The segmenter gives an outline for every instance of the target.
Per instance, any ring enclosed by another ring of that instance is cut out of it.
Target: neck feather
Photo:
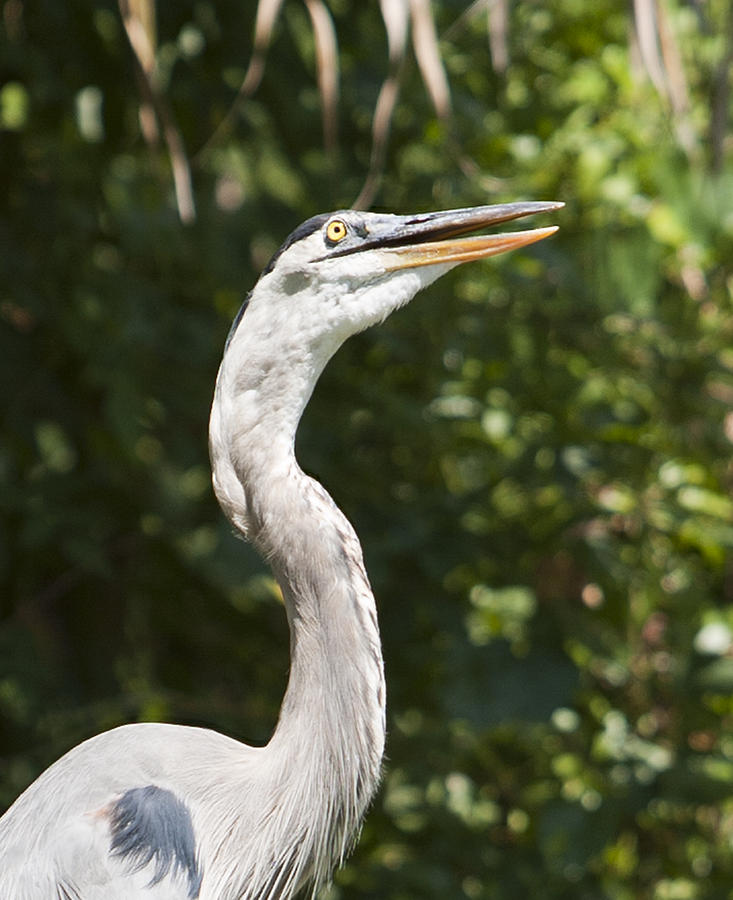
[[[361,548],[353,528],[320,484],[303,474],[294,456],[295,429],[326,359],[306,359],[299,365],[281,365],[270,357],[257,360],[257,342],[244,338],[230,344],[219,373],[211,420],[210,437],[214,486],[222,507],[236,527],[253,543],[270,563],[281,588],[287,612],[291,638],[291,670],[277,726],[267,749],[273,787],[287,794],[290,814],[283,828],[299,846],[297,871],[319,883],[328,878],[332,865],[346,853],[378,783],[385,736],[385,694],[382,658],[374,600],[363,564]]]

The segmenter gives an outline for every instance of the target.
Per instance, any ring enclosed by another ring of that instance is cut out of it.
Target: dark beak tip
[[[505,207],[509,209],[515,208],[518,216],[530,215],[555,211],[563,208],[566,204],[562,201],[531,201],[513,203],[497,205],[497,209],[501,209]]]
[[[519,201],[513,202],[469,208],[464,211],[467,218],[484,218],[489,223],[494,221],[498,223],[528,216],[551,212],[562,209],[566,204],[561,201]]]

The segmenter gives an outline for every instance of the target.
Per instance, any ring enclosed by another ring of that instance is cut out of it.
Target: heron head
[[[528,202],[484,206],[404,216],[346,210],[312,217],[296,229],[272,258],[254,288],[245,319],[269,320],[270,326],[312,347],[322,344],[332,352],[346,337],[382,320],[409,301],[421,289],[458,264],[491,256],[544,239],[557,230],[555,226],[505,233],[473,234],[480,230],[529,215],[557,210],[563,203]]]
[[[322,370],[338,347],[350,336],[378,322],[409,301],[421,289],[458,264],[487,257],[543,239],[556,231],[555,226],[500,234],[474,234],[482,229],[533,214],[558,210],[562,203],[515,203],[402,216],[347,210],[313,217],[295,229],[267,265],[232,325],[219,371],[210,428],[212,458],[217,496],[237,527],[246,534],[250,515],[242,493],[242,481],[248,479],[243,461],[272,456],[276,438],[288,465],[298,421]]]

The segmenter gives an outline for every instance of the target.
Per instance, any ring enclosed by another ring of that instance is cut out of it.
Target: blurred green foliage
[[[617,4],[519,2],[510,6],[507,71],[492,69],[484,14],[458,19],[467,3],[433,4],[455,109],[450,124],[435,119],[414,62],[406,65],[378,206],[402,212],[514,199],[563,199],[559,235],[529,250],[454,272],[388,323],[347,343],[325,374],[300,428],[299,453],[305,467],[323,480],[359,530],[380,609],[390,693],[388,761],[384,783],[353,860],[338,874],[330,898],[720,900],[733,898],[733,167],[730,138],[716,143],[713,127],[729,14],[722,0],[696,7],[661,4],[681,52],[688,106],[678,111],[645,80],[629,45],[630,13]],[[287,630],[269,573],[253,552],[234,539],[209,490],[206,432],[212,385],[230,318],[271,252],[302,218],[352,202],[369,167],[371,114],[388,63],[378,5],[332,0],[342,71],[339,151],[323,152],[313,41],[304,7],[289,1],[278,20],[263,82],[226,133],[200,153],[229,108],[247,65],[255,8],[233,1],[158,4],[158,76],[192,162],[198,221],[184,228],[176,216],[167,150],[141,138],[139,77],[116,6],[102,3],[7,0],[0,60],[0,415],[0,809],[55,757],[83,738],[120,722],[149,719],[202,724],[254,742],[268,739],[287,677]]]

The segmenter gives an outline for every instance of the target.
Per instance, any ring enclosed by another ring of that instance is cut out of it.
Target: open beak
[[[390,229],[375,236],[366,242],[391,255],[394,261],[386,263],[388,271],[445,263],[459,263],[488,257],[542,240],[557,231],[557,226],[499,234],[462,236],[484,228],[533,214],[554,211],[565,206],[560,202],[521,202],[436,212],[418,216],[404,217]]]

